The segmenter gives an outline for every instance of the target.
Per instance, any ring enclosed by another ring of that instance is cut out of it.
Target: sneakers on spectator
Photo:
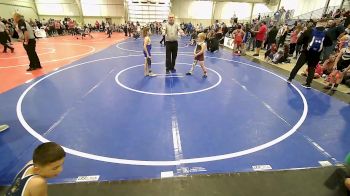
[[[152,72],[149,72],[148,76],[153,77],[158,76]]]
[[[301,87],[308,89],[312,88],[311,87],[311,85],[306,83],[301,85],[303,86]]]
[[[10,127],[8,125],[4,124],[5,125],[0,125],[0,132],[2,132],[8,129]]]
[[[192,75],[192,73],[191,72],[187,72],[186,75]]]

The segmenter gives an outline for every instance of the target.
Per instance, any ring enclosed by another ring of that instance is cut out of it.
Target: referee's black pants
[[[162,44],[164,42],[165,45],[165,35],[163,35],[162,37],[162,41],[161,39],[160,44]]]
[[[317,52],[305,51],[305,50],[301,52],[297,60],[296,64],[290,74],[289,79],[289,80],[293,80],[302,66],[307,62],[308,64],[308,75],[306,80],[306,84],[310,85],[314,77],[315,69],[320,59],[320,54],[322,53]]]
[[[166,48],[166,71],[170,71],[175,69],[175,65],[177,56],[178,48],[178,42],[176,41],[167,41],[165,42]]]
[[[23,44],[24,48],[26,51],[30,62],[29,67],[33,69],[41,68],[40,60],[39,59],[37,54],[35,50],[36,46],[36,40],[34,39],[29,39],[28,44],[26,45]]]

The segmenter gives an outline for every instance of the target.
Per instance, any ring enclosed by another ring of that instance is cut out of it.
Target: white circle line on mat
[[[151,166],[169,166],[185,164],[208,162],[228,159],[238,157],[245,155],[251,154],[255,152],[263,150],[272,146],[286,139],[290,136],[295,133],[305,120],[307,116],[308,110],[308,105],[305,97],[301,91],[293,84],[289,84],[297,91],[301,98],[303,103],[303,112],[300,118],[296,124],[288,131],[284,134],[266,143],[247,149],[236,152],[218,155],[211,156],[185,159],[170,161],[154,161],[136,160],[122,159],[116,158],[97,155],[83,152],[69,148],[63,147],[66,152],[70,154],[78,156],[84,158],[106,162],[120,164],[134,165]],[[126,58],[132,56],[143,56],[141,55],[127,55],[129,56],[112,57],[94,60],[74,65],[57,71],[47,75],[37,81],[31,85],[23,92],[18,101],[16,107],[17,116],[20,122],[25,129],[33,136],[42,142],[49,142],[49,140],[45,138],[34,130],[25,120],[22,111],[22,104],[25,97],[28,92],[39,83],[49,77],[60,72],[85,64],[102,61],[105,60],[121,58]],[[235,62],[259,69],[266,72],[271,74],[281,79],[286,83],[286,79],[270,71],[257,66],[232,60],[214,57],[207,57],[210,58],[214,58],[219,59],[230,62]],[[190,55],[183,55],[186,56],[192,56]]]

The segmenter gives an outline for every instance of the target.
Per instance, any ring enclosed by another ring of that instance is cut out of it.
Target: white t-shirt
[[[0,32],[4,32],[6,27],[4,23],[1,21],[0,22]]]

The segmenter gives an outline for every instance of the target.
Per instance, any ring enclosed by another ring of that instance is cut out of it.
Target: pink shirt
[[[290,43],[294,43],[292,44],[297,43],[298,38],[298,34],[297,34],[296,30],[292,32],[291,35],[290,39]]]

